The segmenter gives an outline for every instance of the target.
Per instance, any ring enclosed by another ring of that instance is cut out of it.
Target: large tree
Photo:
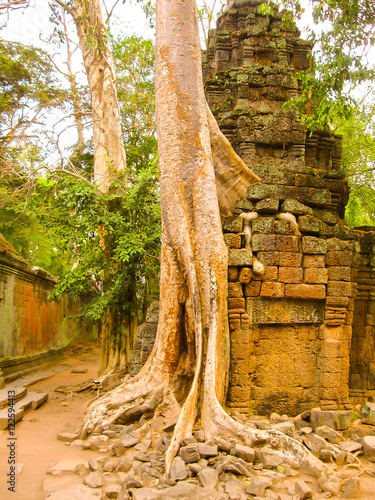
[[[299,443],[277,431],[259,431],[240,424],[229,416],[224,409],[229,363],[228,349],[229,345],[226,302],[228,257],[221,226],[220,212],[226,213],[237,199],[243,197],[247,186],[258,179],[244,164],[221,133],[206,104],[203,87],[196,6],[194,0],[157,0],[156,82],[157,118],[159,150],[162,220],[162,238],[160,294],[161,304],[157,338],[151,355],[139,374],[92,404],[85,417],[83,435],[117,421],[126,422],[143,414],[153,415],[154,420],[174,411],[178,414],[173,436],[166,455],[166,474],[169,474],[172,461],[178,450],[181,439],[190,436],[198,416],[208,438],[219,436],[253,445],[271,444],[287,463],[292,463],[320,477],[322,487],[337,493],[340,485],[336,478],[328,479],[325,465],[313,456]]]

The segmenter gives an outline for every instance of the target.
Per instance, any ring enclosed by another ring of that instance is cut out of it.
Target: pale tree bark
[[[73,17],[76,27],[88,82],[90,90],[93,126],[94,160],[94,181],[99,187],[102,193],[106,194],[114,189],[112,182],[118,178],[118,174],[123,174],[123,189],[126,185],[126,156],[121,128],[120,113],[117,97],[116,78],[113,59],[108,37],[108,33],[102,15],[100,0],[74,0],[72,7],[61,0],[53,0]],[[116,369],[123,369],[130,360],[130,353],[137,326],[138,309],[134,285],[124,291],[126,298],[131,306],[129,311],[123,314],[118,310],[114,310],[112,305],[105,312],[101,321],[101,331],[102,341],[99,371],[101,375],[106,375]],[[113,268],[110,272],[110,264],[113,257],[113,245],[105,227],[99,227],[100,243],[104,257],[104,286],[113,280]],[[115,212],[118,207],[116,201],[108,201],[108,209]],[[119,263],[118,274],[123,271]],[[81,117],[78,112],[77,118]]]
[[[155,346],[147,362],[139,374],[92,404],[85,416],[83,435],[116,421],[126,422],[142,413],[153,414],[153,422],[167,410],[178,410],[179,415],[171,442],[166,454],[166,476],[170,471],[171,464],[183,438],[190,436],[198,417],[208,438],[223,437],[232,442],[238,441],[253,446],[270,445],[287,463],[320,477],[322,487],[333,492],[339,490],[339,481],[334,477],[328,479],[326,466],[298,442],[280,432],[255,430],[232,419],[224,410],[229,366],[229,345],[226,302],[228,257],[221,226],[220,211],[227,212],[234,201],[243,195],[249,183],[259,180],[243,163],[220,132],[211,114],[207,109],[203,87],[196,7],[194,0],[157,0],[156,91],[162,219],[162,239],[160,293],[160,318]]]
[[[73,51],[71,47],[71,41],[70,41],[66,19],[65,11],[63,9],[61,18],[66,42],[67,57],[66,61],[68,73],[67,74],[69,79],[71,90],[74,118],[78,138],[75,152],[79,154],[83,152],[85,142],[84,137],[83,111],[77,84],[76,76],[73,70],[72,63]]]
[[[99,0],[74,0],[73,16],[76,26],[90,90],[92,107],[94,151],[94,177],[102,192],[107,192],[113,178],[118,172],[126,170],[126,157],[121,128],[120,113],[117,99],[116,80],[113,59],[108,40],[108,33],[104,23]]]

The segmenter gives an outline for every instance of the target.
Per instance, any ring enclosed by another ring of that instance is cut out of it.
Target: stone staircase
[[[28,391],[27,387],[17,385],[13,384],[9,384],[0,390],[0,430],[5,430],[12,421],[13,423],[13,414],[15,423],[21,420],[28,411],[35,410],[48,400],[48,393]]]

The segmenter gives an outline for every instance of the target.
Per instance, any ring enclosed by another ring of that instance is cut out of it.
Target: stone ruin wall
[[[319,405],[323,409],[350,409],[349,378],[353,402],[375,392],[374,303],[375,232],[368,228],[353,232],[348,229],[344,216],[349,191],[341,165],[341,138],[328,131],[308,132],[294,112],[281,109],[284,103],[298,94],[300,84],[296,76],[297,72],[308,68],[311,48],[296,29],[282,29],[282,14],[266,17],[259,15],[251,0],[240,0],[227,5],[219,16],[216,30],[211,30],[203,67],[207,100],[222,130],[245,163],[261,178],[261,182],[248,188],[246,199],[237,201],[232,216],[223,221],[224,238],[229,250],[228,289],[228,308],[231,350],[231,369],[227,406],[246,414],[250,412],[267,415],[273,411],[295,415],[302,411]],[[140,327],[133,358],[138,371],[150,352],[156,332],[156,318]]]
[[[81,325],[76,318],[80,304],[72,304],[65,298],[50,300],[48,298],[56,281],[53,277],[43,270],[30,268],[7,241],[0,234],[0,366],[3,370],[5,376],[14,369],[15,364],[22,366],[22,361],[26,363],[33,360],[33,356],[37,358],[38,354],[64,347],[72,340],[76,338],[91,338],[94,334],[93,329]]]

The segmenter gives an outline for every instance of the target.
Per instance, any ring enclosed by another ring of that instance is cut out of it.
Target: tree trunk
[[[104,194],[114,189],[112,183],[120,172],[124,173],[126,166],[126,156],[121,128],[120,113],[117,97],[116,80],[113,58],[108,39],[108,33],[103,20],[101,9],[100,0],[74,0],[74,7],[73,16],[76,26],[90,90],[93,123],[94,161],[94,180]],[[134,321],[121,323],[122,315],[110,307],[104,314],[101,327],[102,337],[100,365],[100,375],[109,373],[116,368],[123,368],[130,354],[134,332],[130,332],[130,328],[134,328]],[[110,283],[112,277],[108,271],[113,254],[113,249],[105,227],[99,228],[101,243],[104,254],[104,265],[105,283]]]
[[[117,98],[116,81],[113,59],[108,40],[108,34],[103,19],[99,0],[74,0],[74,11],[73,15],[78,35],[91,95],[93,126],[94,156],[94,177],[102,192],[107,192],[111,181],[118,172],[126,170],[126,157],[121,129],[120,114]]]
[[[229,342],[226,301],[228,257],[221,226],[220,211],[227,212],[234,201],[242,196],[250,183],[259,179],[248,170],[221,133],[206,106],[203,87],[196,7],[194,0],[157,0],[156,92],[162,219],[162,236],[159,327],[154,348],[146,364],[137,376],[93,403],[86,414],[83,435],[98,427],[117,421],[127,421],[136,407],[142,406],[148,412],[156,402],[168,401],[182,405],[171,442],[166,454],[166,476],[182,439],[190,436],[198,416],[209,438],[221,437],[255,446],[268,444],[282,456],[284,461],[326,479],[326,466],[298,442],[277,431],[258,431],[236,422],[224,410],[229,367]],[[322,487],[336,492],[339,483],[334,479],[322,482]]]

